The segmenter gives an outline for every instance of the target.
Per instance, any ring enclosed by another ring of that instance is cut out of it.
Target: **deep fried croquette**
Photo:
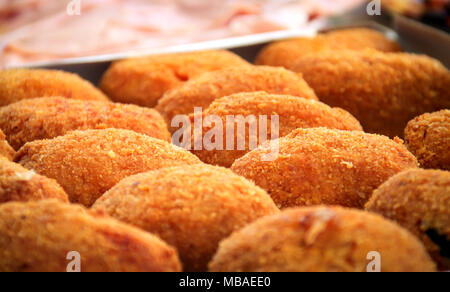
[[[3,158],[0,158],[0,203],[3,203],[13,201],[20,201],[24,202],[31,201],[36,201],[46,199],[57,199],[63,202],[69,202],[67,195],[61,186],[55,181],[46,177],[36,174],[34,171],[25,169],[20,165],[9,161]]]
[[[213,102],[207,110],[203,112],[203,118],[210,116],[217,116],[222,119],[223,131],[223,150],[207,150],[204,146],[202,150],[192,152],[204,162],[210,164],[231,167],[234,161],[249,152],[250,148],[250,141],[249,137],[256,137],[258,146],[266,140],[259,140],[259,130],[265,128],[267,133],[267,139],[272,139],[274,134],[276,138],[285,136],[289,134],[294,130],[300,128],[309,128],[322,127],[345,130],[362,130],[361,126],[357,120],[347,112],[338,108],[332,108],[320,102],[286,95],[278,95],[268,94],[264,92],[256,92],[252,93],[241,93],[219,99]],[[236,117],[240,115],[245,118],[253,116],[255,119],[252,125],[255,125],[253,134],[250,133],[250,123],[246,123],[245,128],[238,127],[238,122],[229,125],[227,122],[227,117],[232,116]],[[227,135],[229,127],[234,130],[234,150],[226,150]],[[203,126],[202,133],[198,132],[199,138],[204,141],[205,135],[214,128],[214,124],[209,127]],[[272,128],[271,119],[272,115],[277,116],[279,125],[275,132],[279,133],[272,133]],[[245,150],[238,150],[238,140],[245,140]],[[258,120],[264,116],[267,120],[266,125]],[[196,141],[195,137],[191,140]]]
[[[70,263],[75,260],[69,253],[76,252],[80,257],[80,272],[181,272],[181,267],[176,250],[166,244],[157,237],[98,213],[87,210],[83,207],[62,203],[55,200],[46,200],[38,202],[20,203],[14,202],[0,205],[0,272],[65,272],[72,269]]]
[[[0,106],[4,106],[25,99],[44,97],[50,97],[57,96],[74,99],[87,100],[95,100],[108,101],[108,98],[99,90],[87,81],[82,79],[77,75],[61,71],[51,70],[12,69],[10,70],[0,70]]]
[[[366,210],[377,213],[391,220],[395,221],[421,239],[431,255],[438,264],[441,269],[450,270],[450,172],[437,170],[426,170],[416,169],[403,172],[393,177],[379,187],[374,193],[372,197],[366,206]]]
[[[193,166],[183,166],[158,170],[126,178],[99,199],[92,208],[106,211],[106,213],[115,218],[157,235],[171,245],[177,248],[185,271],[206,271],[208,263],[217,250],[219,242],[240,228],[261,217],[280,212],[266,192],[241,177],[226,169],[200,164]]]
[[[0,108],[0,128],[7,134],[7,139],[14,148],[18,149],[28,142],[38,140],[55,138],[74,130],[101,129],[109,128],[126,129],[130,130],[156,138],[170,142],[171,138],[164,120],[158,112],[152,109],[144,108],[132,105],[115,104],[110,102],[90,101],[72,100],[59,97],[54,97],[50,98],[42,98],[25,100]]]
[[[229,67],[236,67],[250,65],[240,57],[228,51],[206,51],[200,52],[177,54],[159,55],[142,58],[125,60],[113,63],[104,75],[100,83],[100,87],[113,101],[124,103],[130,103],[150,107],[154,107],[166,91],[176,87],[196,76],[203,73],[217,70]]]
[[[284,94],[302,97],[308,99],[317,100],[315,93],[308,85],[301,76],[285,69],[268,67],[247,66],[239,68],[231,68],[204,74],[165,94],[163,98],[160,100],[156,109],[161,112],[173,134],[176,129],[171,127],[171,121],[177,115],[188,115],[194,112],[194,107],[202,107],[203,110],[207,109],[214,100],[237,93],[246,92],[264,91],[274,94]]]
[[[172,145],[164,141],[126,130],[107,129],[99,130],[75,131],[63,136],[50,140],[40,140],[28,143],[18,151],[14,160],[28,169],[32,169],[38,173],[54,179],[63,187],[69,196],[70,202],[79,203],[89,207],[104,193],[124,178],[132,175],[165,167],[200,163],[197,157],[183,149]]]
[[[362,28],[349,29],[334,31],[325,34],[321,34],[313,38],[298,38],[276,42],[265,47],[256,58],[256,65],[280,66],[290,69],[301,58],[309,54],[315,54],[327,51],[350,50],[358,51],[366,49],[373,49],[384,52],[397,52],[401,51],[400,46],[395,42],[388,39],[383,35],[375,30]]]
[[[11,161],[13,158],[15,154],[15,151],[9,144],[6,140],[6,136],[0,128],[0,157],[3,157]]]
[[[209,266],[211,272],[359,272],[374,271],[372,261],[379,266],[381,272],[435,272],[435,266],[420,241],[408,232],[397,225],[377,215],[362,211],[335,207],[308,207],[288,210],[279,214],[260,219],[237,232],[221,243],[218,252]]]
[[[410,121],[405,130],[405,138],[408,149],[418,158],[419,162],[423,168],[432,169],[437,169],[450,170],[450,111],[449,109],[429,114],[425,114]]]
[[[235,161],[232,167],[233,171],[253,181],[268,192],[280,208],[315,205],[341,205],[346,207],[363,208],[375,189],[393,175],[407,169],[417,167],[418,163],[414,156],[408,152],[402,141],[393,141],[386,137],[355,131],[346,131],[321,128],[313,129],[297,129],[287,136],[278,140],[279,153],[274,161],[262,161],[262,155],[269,153],[271,150],[268,143]]]
[[[361,123],[366,132],[381,134],[391,137],[397,136],[402,137],[405,126],[413,118],[426,112],[431,112],[450,107],[450,73],[440,62],[425,56],[409,54],[380,53],[372,50],[361,52],[339,51],[306,56],[297,63],[293,70],[303,73],[305,79],[315,91],[321,101],[331,106],[341,107],[355,116]]]

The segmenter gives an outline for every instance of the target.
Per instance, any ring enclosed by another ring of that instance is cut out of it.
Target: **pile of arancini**
[[[105,73],[98,88],[74,74],[59,71],[14,69],[0,71],[0,268],[1,272],[67,271],[67,253],[75,251],[81,255],[81,271],[212,272],[361,272],[372,270],[372,255],[379,255],[377,271],[389,272],[449,270],[450,263],[450,71],[431,57],[403,53],[399,45],[377,32],[365,29],[351,29],[322,34],[314,38],[303,38],[277,42],[264,48],[253,65],[227,50],[158,56],[114,62]],[[215,122],[200,123],[200,131],[186,131],[190,147],[200,140],[244,142],[242,148],[184,149],[172,144],[171,135],[179,132],[179,125],[173,120],[181,115],[189,122],[207,120],[213,115]],[[270,117],[265,125],[259,120],[244,124],[244,135],[226,122],[229,116]],[[221,121],[223,136],[212,139],[209,134]],[[268,130],[268,137],[256,136],[251,127]]]

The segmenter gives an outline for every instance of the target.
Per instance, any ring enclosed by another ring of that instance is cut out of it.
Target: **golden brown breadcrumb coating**
[[[80,266],[82,272],[181,272],[181,267],[176,250],[172,248],[155,236],[119,222],[104,215],[87,210],[83,207],[62,203],[55,200],[45,200],[45,201],[25,203],[7,203],[0,206],[0,272],[66,272],[73,258],[68,257],[69,252],[78,252],[81,257]]]
[[[9,144],[6,140],[6,137],[2,130],[0,128],[0,157],[3,157],[11,161],[13,158],[15,154],[15,151]]]
[[[372,197],[366,206],[366,210],[377,213],[391,220],[395,221],[421,239],[431,255],[439,265],[442,270],[450,270],[450,172],[437,170],[428,170],[416,169],[403,172],[393,177],[379,187],[374,193]]]
[[[250,65],[240,57],[228,51],[206,51],[204,52],[198,52],[178,54],[158,55],[142,58],[125,60],[114,62],[104,75],[100,83],[100,88],[113,100],[117,102],[130,103],[150,107],[154,107],[166,91],[178,86],[196,76],[203,73],[217,70],[229,67],[236,67]]]
[[[279,153],[275,161],[262,161],[262,155],[271,152],[267,144],[249,153],[235,162],[232,167],[233,171],[253,181],[268,192],[280,208],[310,205],[341,205],[347,207],[363,208],[375,189],[393,175],[407,169],[417,167],[418,163],[414,156],[408,152],[402,141],[393,141],[386,137],[355,131],[345,131],[320,128],[313,129],[297,129],[287,136],[278,140],[279,146]]]
[[[438,112],[423,115],[416,118],[409,122],[405,130],[405,138],[408,149],[418,158],[419,162],[423,168],[432,169],[437,169],[450,170],[450,110],[446,109]]]
[[[268,94],[264,92],[256,92],[252,93],[242,93],[233,95],[219,99],[213,102],[207,110],[203,112],[203,117],[204,121],[208,116],[217,116],[222,119],[223,131],[223,150],[206,150],[192,151],[204,162],[210,164],[231,167],[234,161],[249,152],[250,140],[249,122],[245,125],[245,134],[239,129],[237,121],[232,127],[227,124],[227,116],[237,116],[242,115],[245,119],[251,116],[255,117],[256,132],[251,135],[256,138],[259,146],[266,140],[259,140],[259,129],[263,128],[263,123],[259,123],[260,116],[267,118],[267,139],[272,139],[276,133],[272,133],[271,116],[273,115],[278,116],[279,123],[278,132],[279,137],[283,137],[289,134],[294,130],[300,128],[309,128],[322,127],[345,130],[357,130],[362,131],[362,127],[356,119],[347,112],[338,108],[332,108],[320,102],[292,96]],[[226,150],[227,136],[227,132],[228,128],[233,129],[234,126],[234,137],[235,145],[234,150]],[[204,126],[201,134],[198,138],[203,140],[209,131],[213,129],[215,125],[208,127]],[[245,150],[237,150],[238,140],[245,140]],[[195,136],[190,140],[195,141]],[[252,135],[256,133],[256,137]]]
[[[371,29],[359,28],[354,29],[347,29],[335,31],[319,35],[313,38],[299,38],[280,41],[270,44],[263,49],[257,57],[255,63],[258,65],[279,66],[287,68],[291,68],[301,58],[309,54],[319,54],[325,51],[351,50],[358,51],[366,49],[373,49],[384,52],[398,52],[402,51],[399,45],[395,42],[388,39],[381,33]]]
[[[303,79],[300,75],[284,69],[260,66],[246,66],[248,67],[231,68],[204,74],[165,94],[163,98],[160,100],[156,109],[161,112],[173,134],[175,129],[171,127],[171,121],[177,115],[188,115],[194,112],[194,107],[202,107],[204,111],[216,99],[237,93],[246,92],[264,91],[274,94],[284,94],[302,97],[307,99],[318,100],[314,92]]]
[[[315,91],[321,101],[332,106],[340,107],[348,111],[358,119],[366,132],[381,134],[393,137],[397,136],[402,137],[405,126],[412,118],[427,112],[431,112],[450,107],[450,72],[438,61],[425,56],[410,54],[381,53],[371,50],[362,52],[342,51],[310,55],[303,58],[295,65],[294,71],[303,73],[305,79]]]
[[[362,272],[371,271],[372,252],[377,252],[380,257],[380,264],[381,272],[435,272],[435,266],[420,241],[408,232],[397,225],[377,215],[362,211],[335,207],[324,207],[320,206],[287,210],[277,215],[266,217],[255,222],[235,233],[221,243],[218,252],[209,266],[211,272]]]
[[[74,130],[101,129],[112,128],[132,130],[139,133],[170,142],[171,138],[164,120],[156,110],[130,105],[117,104],[109,102],[73,100],[57,97],[51,98],[42,98],[25,100],[0,108],[0,128],[7,134],[7,139],[14,148],[18,149],[28,142],[38,140],[55,138]]]
[[[171,245],[177,248],[185,271],[206,271],[208,263],[217,250],[220,241],[227,237],[233,232],[261,217],[280,212],[266,192],[241,177],[226,169],[201,164],[193,166],[183,166],[158,170],[126,178],[100,198],[94,205],[92,209],[106,210],[106,213],[115,218],[157,235]]]
[[[0,158],[0,203],[3,203],[13,201],[20,201],[24,202],[31,201],[35,201],[54,198],[64,202],[69,202],[67,195],[61,186],[55,181],[46,177],[37,174],[33,171],[25,169],[20,165],[9,161],[3,158]]]
[[[183,149],[172,145],[164,141],[126,130],[108,129],[100,130],[75,131],[63,136],[50,140],[40,140],[28,143],[18,151],[14,160],[28,169],[32,169],[38,173],[54,179],[63,187],[69,196],[71,202],[80,203],[89,207],[104,193],[124,178],[136,174],[165,167],[200,163],[197,157]]]
[[[53,70],[21,69],[13,69],[9,70],[0,70],[0,106],[7,105],[25,99],[44,97],[50,97],[57,96],[74,99],[87,100],[93,100],[108,101],[107,97],[90,83],[77,75],[66,72]]]

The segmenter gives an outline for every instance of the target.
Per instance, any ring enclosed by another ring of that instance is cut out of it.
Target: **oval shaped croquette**
[[[278,147],[279,152],[273,161],[262,161],[262,155],[270,153],[268,143],[235,161],[232,167],[234,172],[251,180],[269,193],[277,205],[282,208],[310,205],[341,205],[346,207],[363,208],[375,189],[392,176],[404,170],[417,167],[418,163],[414,156],[408,151],[401,141],[395,141],[383,136],[368,134],[357,131],[345,131],[320,128],[313,129],[297,129],[287,136],[276,141],[271,141],[270,144],[279,143],[273,147]]]
[[[94,204],[93,209],[104,210],[112,217],[155,234],[173,246],[177,248],[185,271],[191,271],[203,272],[207,270],[207,265],[216,251],[220,241],[228,236],[233,232],[261,217],[280,212],[266,192],[226,169],[205,165],[196,165],[162,169],[129,177],[123,180],[104,195]]]
[[[1,108],[0,109],[0,128],[7,134],[7,139],[14,148],[18,149],[28,142],[38,140],[54,138],[75,130],[100,129],[113,128],[130,130],[169,142],[171,139],[165,121],[157,111],[132,105],[117,104],[108,102],[73,100],[57,97],[24,100]]]
[[[89,207],[104,193],[124,178],[135,174],[165,167],[200,163],[197,157],[181,148],[172,145],[164,141],[126,130],[108,129],[100,130],[75,131],[63,136],[50,140],[40,140],[28,143],[18,151],[14,160],[28,169],[32,169],[38,173],[54,179],[63,187],[69,196],[71,202],[80,203]]]
[[[376,215],[366,212],[336,207],[311,207],[287,210],[277,215],[266,217],[255,222],[235,233],[230,237],[222,242],[218,252],[209,266],[211,272],[360,272],[373,271],[371,263],[375,257],[375,263],[381,272],[433,272],[436,268],[422,244],[411,234],[397,225]],[[375,256],[379,256],[378,263]]]
[[[47,200],[38,202],[22,203],[9,203],[0,205],[0,272],[65,272],[73,267],[69,264],[77,260],[69,253],[76,252],[80,257],[80,272],[181,272],[181,267],[176,250],[172,248],[155,236],[78,206],[62,203],[55,200]]]

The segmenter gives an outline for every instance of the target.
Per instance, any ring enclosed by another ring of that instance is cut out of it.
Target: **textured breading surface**
[[[89,211],[82,207],[63,203],[53,200],[47,200],[38,202],[26,203],[7,203],[0,206],[0,272],[65,272],[72,259],[66,259],[69,252],[75,251],[81,255],[81,272],[178,272],[182,270],[176,251],[158,238],[152,235],[99,214]]]
[[[397,52],[401,51],[400,46],[395,42],[388,39],[383,35],[375,30],[357,28],[359,29],[348,29],[330,32],[325,34],[321,34],[314,38],[298,38],[276,42],[265,47],[256,58],[256,64],[260,65],[279,66],[287,68],[291,68],[301,58],[309,54],[319,54],[325,51],[352,50],[357,51],[368,49],[374,49],[383,52]]]
[[[177,248],[185,271],[206,271],[208,263],[217,250],[220,241],[227,237],[233,232],[261,217],[280,212],[266,192],[241,177],[226,169],[205,165],[196,165],[162,169],[126,178],[104,195],[94,204],[93,209],[106,210],[106,213],[115,218],[157,235],[168,243]]]
[[[142,58],[125,60],[113,63],[104,75],[100,83],[100,88],[113,100],[118,102],[135,104],[150,107],[154,107],[166,91],[178,86],[196,76],[203,73],[217,70],[229,67],[236,67],[250,65],[240,57],[228,51],[207,51],[205,52],[199,52],[180,54],[159,55]]]
[[[167,123],[170,129],[172,119],[177,115],[187,115],[194,112],[194,107],[202,107],[204,111],[216,99],[237,93],[246,92],[264,91],[274,94],[286,94],[316,100],[318,100],[314,92],[303,79],[300,75],[284,69],[260,66],[246,66],[248,67],[231,68],[204,74],[191,80],[183,85],[166,93],[162,99],[160,100],[156,109],[161,112]]]
[[[446,270],[450,270],[450,172],[437,170],[424,170],[418,169],[403,172],[391,178],[377,189],[366,206],[366,210],[377,213],[391,220],[395,221],[421,239],[424,243],[429,252],[442,269]]]
[[[355,131],[332,130],[323,128],[297,129],[287,136],[279,140],[279,154],[276,160],[272,162],[264,162],[261,158],[263,154],[268,154],[271,150],[265,145],[235,161],[232,167],[233,171],[253,181],[268,192],[280,208],[294,207],[308,205],[340,205],[348,207],[362,208],[369,199],[373,191],[394,174],[410,168],[416,168],[418,164],[414,156],[408,152],[402,141],[393,141],[386,137]]]
[[[90,83],[77,75],[66,72],[53,70],[39,70],[17,69],[0,70],[0,106],[7,105],[24,99],[59,96],[67,98],[85,100],[95,100],[108,101],[107,97]]]
[[[158,112],[152,109],[144,108],[132,105],[116,104],[109,102],[73,100],[59,97],[54,97],[50,98],[42,98],[25,100],[0,108],[0,128],[7,134],[7,139],[14,148],[18,149],[28,142],[38,140],[54,138],[75,130],[100,129],[112,128],[132,130],[139,133],[170,142],[171,138],[164,120]]]
[[[310,55],[303,58],[295,65],[294,71],[303,73],[304,78],[315,91],[321,101],[330,105],[343,108],[353,114],[361,123],[365,131],[393,137],[397,136],[402,137],[405,126],[412,119],[426,112],[433,112],[441,109],[450,108],[450,72],[438,61],[425,56],[409,54],[380,53],[372,50],[367,50],[363,52],[341,51]]]
[[[274,115],[278,116],[279,122],[278,133],[280,138],[289,134],[294,130],[298,128],[308,128],[323,127],[344,130],[362,130],[361,126],[357,120],[347,112],[338,108],[332,108],[320,102],[292,96],[268,94],[264,92],[256,92],[252,93],[241,93],[219,99],[213,102],[207,110],[202,113],[205,120],[208,116],[217,116],[222,119],[223,131],[223,149],[226,149],[227,137],[228,129],[234,128],[234,150],[206,150],[192,151],[204,162],[210,164],[231,167],[234,161],[249,152],[250,141],[249,122],[245,127],[245,133],[238,129],[238,123],[233,123],[231,127],[227,123],[227,116],[237,116],[242,115],[245,119],[251,116],[255,116],[256,136],[259,145],[266,141],[264,140],[259,140],[258,134],[260,129],[263,129],[263,123],[259,123],[260,116],[267,118],[267,125],[266,129],[267,135],[267,139],[272,139],[277,131],[272,133],[271,117]],[[198,138],[204,139],[209,131],[213,129],[215,125],[209,127],[203,126],[202,136],[198,134]],[[245,150],[237,150],[238,140],[245,140]],[[194,137],[191,141],[196,141]]]
[[[9,144],[6,140],[6,137],[2,130],[0,128],[0,157],[3,157],[9,159],[7,160],[12,160],[15,154],[15,151]]]
[[[139,173],[165,167],[200,163],[197,157],[185,150],[172,145],[164,141],[126,130],[108,129],[104,130],[76,131],[51,140],[40,140],[28,143],[18,151],[14,160],[28,169],[32,169],[38,173],[54,179],[63,187],[69,196],[71,202],[80,203],[86,206],[90,206],[104,193],[125,177]]]
[[[32,171],[25,169],[20,165],[9,161],[3,158],[0,158],[0,203],[3,203],[13,201],[20,201],[24,202],[31,201],[35,201],[54,198],[64,202],[69,202],[67,195],[61,186],[55,181],[46,177],[39,175]]]
[[[450,110],[446,109],[435,113],[425,114],[410,121],[405,130],[405,138],[407,147],[418,159],[422,167],[430,169],[437,169],[450,170]]]
[[[356,210],[333,207],[312,207],[287,210],[277,215],[261,219],[237,232],[220,244],[219,250],[210,265],[210,271],[215,272],[365,272],[372,259],[367,259],[369,252],[377,251],[381,257],[381,272],[430,272],[435,271],[435,266],[421,243],[408,232],[397,225],[376,215]]]

